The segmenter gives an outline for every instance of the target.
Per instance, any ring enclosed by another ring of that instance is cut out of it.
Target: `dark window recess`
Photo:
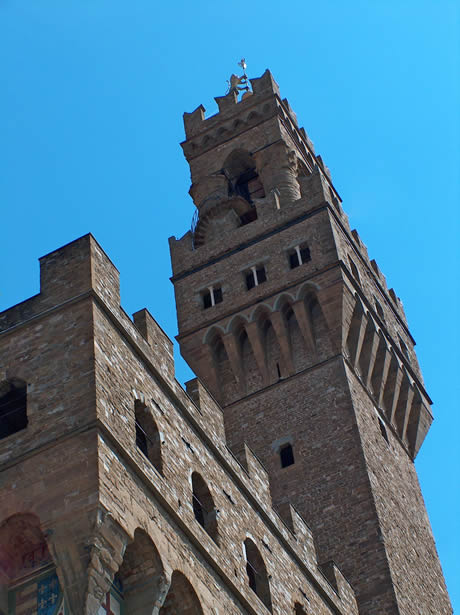
[[[289,251],[288,255],[289,257],[290,268],[293,269],[311,260],[310,250],[307,246],[301,247],[297,246],[297,247]]]
[[[265,267],[262,266],[262,267],[256,269],[256,275],[258,284],[265,282],[267,278],[266,277]]]
[[[305,263],[312,259],[311,258],[310,250],[308,247],[304,247],[300,249],[300,250],[302,261],[302,263]]]
[[[262,266],[255,267],[250,270],[246,272],[245,277],[247,289],[250,290],[256,286],[266,281],[267,278],[265,268],[262,264]]]
[[[250,290],[255,287],[255,283],[254,274],[251,270],[250,272],[246,274],[246,282],[247,290]]]
[[[389,441],[387,431],[383,422],[380,418],[378,420],[381,434],[388,444],[389,444]]]
[[[246,569],[249,586],[256,594],[269,610],[271,611],[271,602],[269,581],[264,561],[259,551],[251,539],[247,538],[244,543],[246,555]]]
[[[291,444],[287,444],[280,449],[280,457],[281,467],[284,468],[294,464],[294,460],[293,449]]]
[[[160,434],[151,413],[145,404],[140,400],[135,400],[135,440],[136,446],[157,470],[160,473],[162,473],[162,468],[161,445]]]
[[[201,503],[195,494],[193,494],[193,510],[195,518],[198,522],[204,529],[205,526],[205,519],[204,514],[203,507]]]
[[[22,382],[5,381],[0,387],[0,439],[6,437],[26,428],[28,423],[27,412],[27,385]]]
[[[145,432],[142,428],[139,423],[136,422],[135,426],[136,428],[136,445],[139,449],[148,459],[148,443],[147,436]]]
[[[233,189],[230,187],[230,194],[237,194],[252,204],[254,198],[261,198],[265,197],[265,194],[263,186],[255,169],[254,168],[246,171],[240,175],[234,185]]]
[[[249,587],[256,593],[257,593],[257,589],[256,576],[257,572],[255,570],[249,562],[247,562],[246,567],[247,574],[249,583]]]
[[[289,256],[290,268],[293,269],[299,266],[300,264],[298,255],[296,251],[294,251],[289,254]]]
[[[242,226],[250,223],[256,220],[257,218],[257,212],[256,210],[253,206],[249,211],[240,216],[240,221]]]
[[[218,538],[217,517],[218,511],[216,510],[212,496],[203,478],[195,471],[192,475],[192,504],[194,515],[196,520],[217,544]]]
[[[219,287],[218,287],[213,290],[214,296],[214,303],[217,304],[223,301],[222,289]]]
[[[206,292],[203,296],[203,305],[204,309],[206,309],[212,306],[211,292]]]
[[[207,291],[202,294],[203,302],[203,308],[206,309],[211,307],[223,301],[223,296],[221,287],[212,287]]]

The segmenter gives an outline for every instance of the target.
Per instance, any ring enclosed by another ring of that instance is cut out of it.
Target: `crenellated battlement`
[[[243,605],[246,613],[259,614],[267,598],[248,587],[244,545],[249,542],[265,563],[270,591],[270,611],[283,614],[286,602],[312,605],[318,614],[354,615],[358,614],[351,585],[339,584],[318,565],[311,531],[292,506],[288,508],[289,520],[281,519],[272,507],[270,481],[266,468],[246,444],[232,451],[227,447],[222,409],[198,379],[187,382],[185,392],[175,379],[172,343],[146,309],[134,313],[132,321],[119,305],[119,273],[92,236],[87,235],[40,260],[42,268],[40,296],[32,298],[32,308],[8,313],[15,325],[0,333],[0,365],[8,358],[8,377],[17,372],[27,381],[27,427],[0,441],[2,489],[0,496],[9,502],[9,516],[27,509],[52,539],[50,561],[64,581],[61,590],[71,613],[91,615],[116,574],[121,575],[138,548],[142,552],[154,544],[165,572],[164,585],[168,589],[172,571],[178,567],[194,581],[209,585],[209,569],[218,578],[225,612],[233,612],[233,604]],[[26,492],[37,471],[45,483],[47,498],[30,500]],[[43,347],[52,349],[49,361],[42,361]],[[82,455],[92,463],[78,470]],[[193,561],[193,571],[183,568],[183,561]],[[5,497],[14,482],[14,499]],[[50,512],[45,505],[50,499],[56,503]],[[27,347],[27,360],[23,360],[23,347]],[[166,595],[152,590],[163,601]],[[55,479],[60,472],[66,480]]]

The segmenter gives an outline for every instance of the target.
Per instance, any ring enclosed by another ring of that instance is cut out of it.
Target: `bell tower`
[[[219,112],[206,120],[202,106],[184,116],[186,139],[182,146],[191,170],[191,195],[197,208],[191,230],[178,240],[170,239],[181,354],[223,407],[228,441],[237,458],[246,441],[269,471],[273,501],[282,517],[290,501],[313,529],[319,561],[335,560],[353,585],[361,614],[442,615],[452,612],[413,462],[433,419],[401,301],[387,284],[375,260],[371,260],[356,230],[351,230],[329,171],[267,70],[240,99],[234,82],[228,95],[216,98]]]

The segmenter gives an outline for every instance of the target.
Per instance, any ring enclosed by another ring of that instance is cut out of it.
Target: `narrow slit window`
[[[280,455],[281,468],[284,468],[294,464],[294,458],[293,449],[291,444],[286,444],[281,448],[279,453]]]

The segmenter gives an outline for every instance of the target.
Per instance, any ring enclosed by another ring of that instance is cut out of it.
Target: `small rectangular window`
[[[299,266],[300,264],[299,257],[296,251],[294,251],[289,254],[289,256],[290,268],[293,269]]]
[[[215,287],[211,286],[203,294],[202,292],[203,308],[205,309],[209,308],[223,301],[223,296],[221,287]]]
[[[257,284],[258,283],[259,284],[265,282],[267,278],[266,279],[266,274],[265,267],[263,266],[256,269]]]
[[[265,265],[259,265],[257,266],[253,266],[250,270],[245,273],[245,278],[247,290],[250,290],[256,286],[266,281],[267,277],[266,276]]]
[[[288,253],[290,268],[293,269],[311,260],[310,249],[305,245],[298,245],[288,251]]]
[[[281,448],[279,453],[280,455],[281,468],[284,468],[294,464],[294,460],[293,449],[291,444],[287,444]]]
[[[211,294],[212,293],[208,292],[203,295],[203,305],[204,309],[206,309],[212,306]]]
[[[221,302],[222,302],[223,298],[222,293],[222,289],[219,287],[218,287],[214,289],[214,303],[217,304]]]
[[[247,290],[251,290],[255,286],[255,282],[254,275],[252,271],[250,271],[250,272],[246,274],[246,282]]]
[[[310,249],[306,246],[300,249],[300,251],[302,264],[303,264],[311,260]]]

